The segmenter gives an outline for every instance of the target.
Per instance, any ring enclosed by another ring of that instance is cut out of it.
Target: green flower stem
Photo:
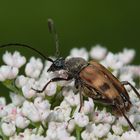
[[[78,126],[76,126],[76,140],[81,140],[81,134],[82,128]]]
[[[18,89],[15,85],[15,81],[13,80],[6,80],[3,82],[4,86],[5,86],[9,89],[15,93],[22,95],[22,91]]]
[[[72,110],[70,116],[72,118],[74,113],[76,109],[76,106],[72,107]]]

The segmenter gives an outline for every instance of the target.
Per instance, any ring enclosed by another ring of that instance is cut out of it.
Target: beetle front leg
[[[126,81],[125,81],[120,82],[124,85],[129,85],[133,90],[139,99],[140,99],[140,95],[138,91],[136,89],[130,82]]]
[[[46,84],[41,90],[37,90],[33,88],[32,89],[37,92],[39,93],[43,92],[46,88],[51,82],[55,82],[64,80],[67,81],[71,79],[69,78],[66,79],[64,78],[57,77],[52,79],[47,83]]]

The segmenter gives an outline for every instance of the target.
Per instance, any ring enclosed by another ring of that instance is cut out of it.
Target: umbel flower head
[[[67,77],[65,71],[60,71],[52,73],[47,71],[50,66],[50,62],[43,63],[43,62],[40,58],[36,58],[33,56],[26,62],[26,58],[16,51],[13,54],[7,51],[2,56],[4,63],[0,68],[0,80],[5,86],[9,91],[9,97],[11,98],[11,102],[6,103],[6,99],[4,97],[0,97],[0,135],[1,139],[6,140],[64,140],[132,140],[140,140],[140,101],[131,88],[127,87],[126,88],[130,97],[132,104],[130,111],[126,113],[129,119],[134,126],[136,131],[131,130],[127,122],[123,116],[119,117],[114,116],[111,110],[107,109],[110,107],[101,104],[97,104],[92,98],[84,98],[83,105],[79,113],[80,99],[79,92],[76,91],[74,87],[74,81],[53,82],[48,85],[41,93],[39,93],[32,89],[42,89],[47,82],[51,79],[55,77]],[[107,68],[119,79],[124,81],[127,80],[137,87],[140,92],[138,79],[140,78],[140,66],[134,65],[129,64],[133,59],[135,55],[135,50],[125,48],[122,52],[116,53],[109,52],[106,48],[99,45],[91,47],[90,53],[84,48],[79,49],[75,48],[70,51],[68,58],[75,57],[82,57],[87,61],[90,59],[94,59],[98,61]],[[21,74],[20,69],[25,64],[25,72]]]

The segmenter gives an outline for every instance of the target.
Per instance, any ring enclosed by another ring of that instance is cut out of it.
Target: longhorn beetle
[[[47,60],[51,62],[52,62],[51,66],[49,67],[48,72],[53,72],[61,70],[64,70],[67,74],[67,78],[57,77],[56,77],[52,79],[44,86],[42,90],[38,90],[34,89],[37,93],[43,92],[46,88],[51,82],[55,82],[63,80],[67,81],[72,79],[75,80],[75,87],[78,89],[80,97],[80,106],[79,111],[80,111],[83,104],[83,95],[85,95],[93,99],[93,100],[112,107],[112,108],[114,112],[117,116],[124,116],[124,117],[127,121],[130,127],[134,130],[136,129],[134,127],[128,118],[125,114],[129,111],[131,106],[132,106],[129,95],[124,86],[129,85],[138,97],[140,100],[140,95],[133,85],[127,81],[120,82],[111,72],[102,65],[92,59],[90,62],[85,61],[83,58],[79,57],[75,57],[67,59],[62,57],[59,57],[59,45],[58,36],[56,32],[54,24],[52,19],[48,19],[48,25],[50,33],[52,33],[55,41],[56,47],[56,59],[54,60],[48,57],[47,57],[37,50],[32,47],[29,46],[24,44],[17,44],[19,43],[13,44],[7,44],[0,46],[0,48],[8,47],[12,46],[16,46],[28,48],[38,53]]]

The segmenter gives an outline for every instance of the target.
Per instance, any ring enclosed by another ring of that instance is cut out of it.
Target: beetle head
[[[52,71],[52,72],[64,69],[65,61],[65,59],[63,58],[59,58],[54,61],[53,62],[51,66],[49,67],[48,72]]]

